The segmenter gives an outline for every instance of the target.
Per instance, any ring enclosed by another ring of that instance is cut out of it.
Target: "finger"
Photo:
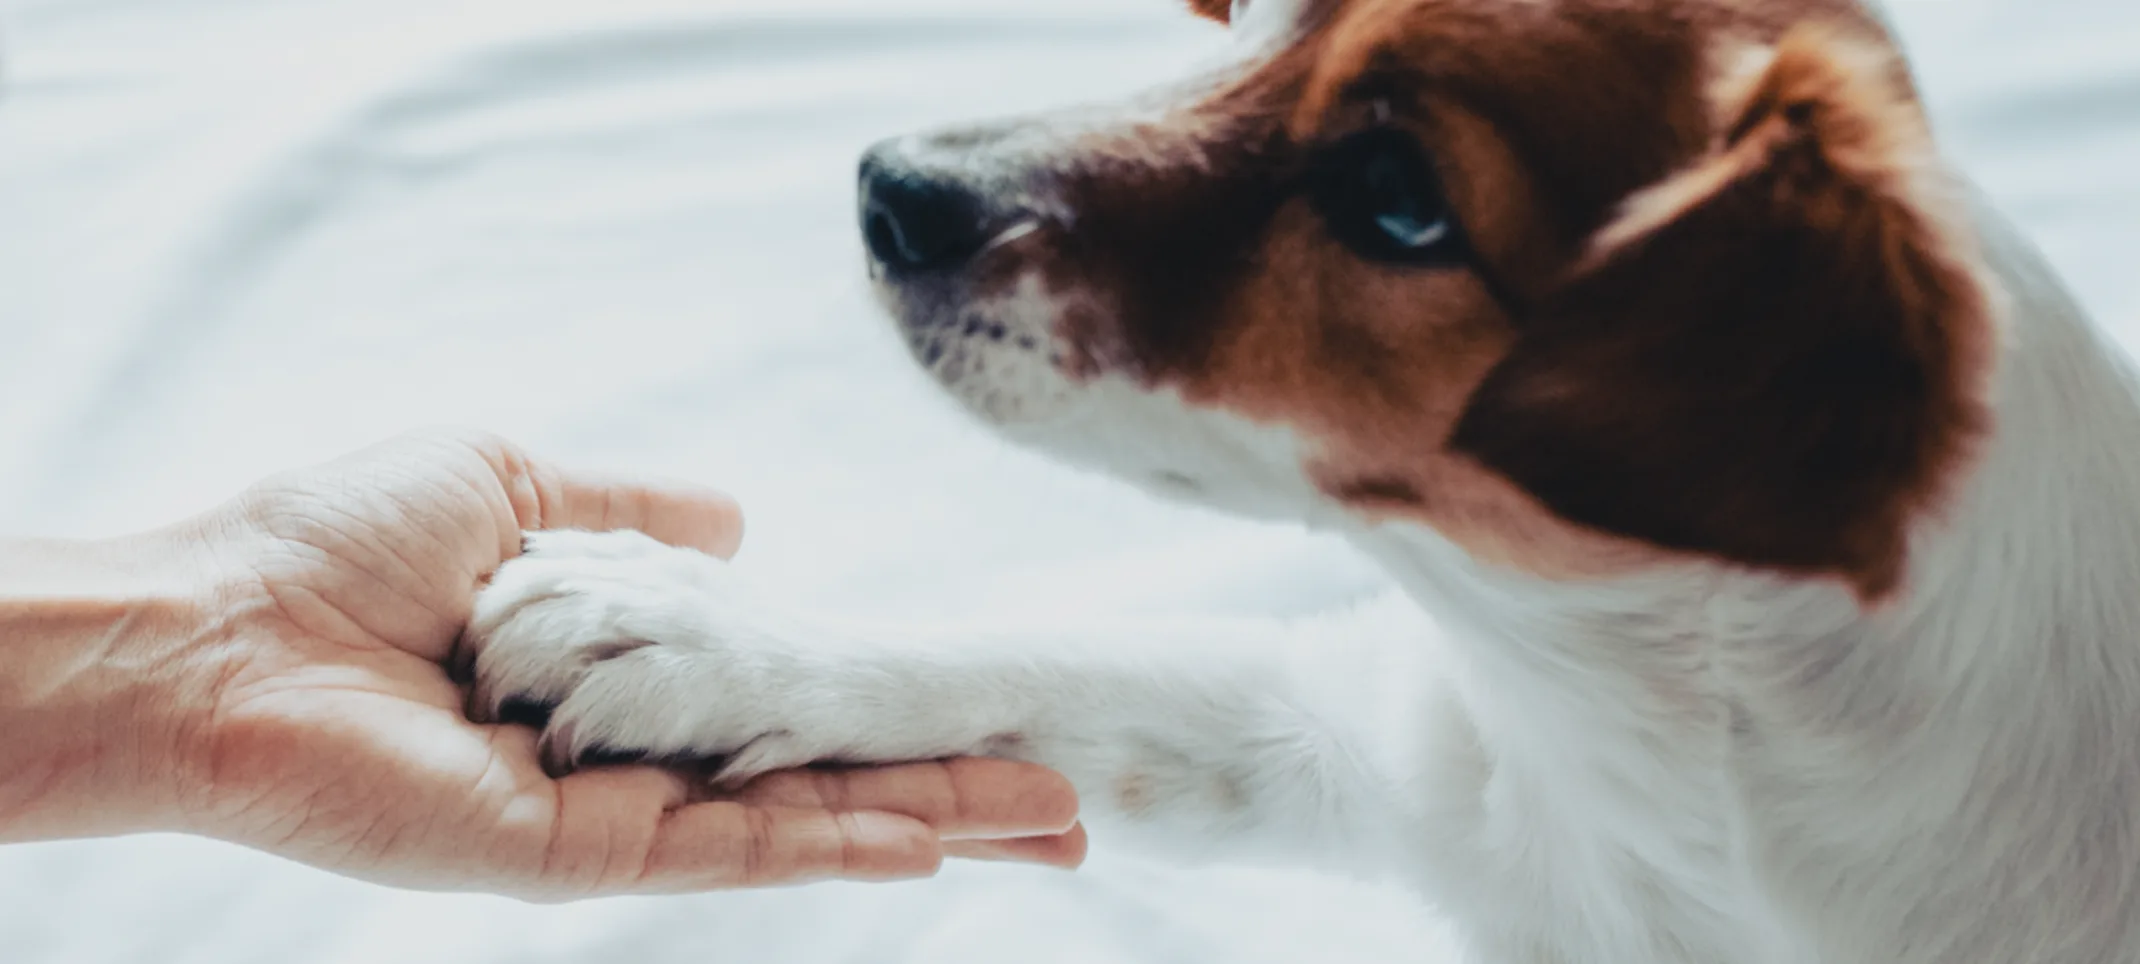
[[[686,803],[691,787],[681,775],[653,767],[618,767],[582,771],[555,783],[555,810],[547,824],[526,824],[531,832],[515,839],[540,852],[541,893],[586,896],[634,888],[670,814]],[[530,782],[542,779],[534,761],[534,731],[524,727],[494,727],[491,738],[502,756],[512,760]]]
[[[885,881],[931,876],[940,868],[944,854],[937,833],[927,825],[904,815],[874,812],[842,813],[725,801],[690,804],[690,781],[669,770],[632,766],[582,771],[557,782],[558,810],[543,838],[541,893],[576,897],[630,893],[676,893],[790,884],[829,879]]]
[[[533,470],[538,493],[547,491],[538,523],[527,528],[608,530],[634,529],[671,545],[700,550],[726,559],[736,554],[744,532],[742,511],[734,499],[714,489],[682,482],[614,477],[537,465]]]
[[[948,761],[865,769],[792,771],[770,775],[744,788],[735,799],[759,805],[848,812],[877,811],[899,814],[927,823],[947,839],[1016,838],[1064,834],[1076,822],[1078,803],[1075,791],[1063,776],[1033,764],[991,759],[960,759]]]
[[[656,835],[640,881],[643,891],[670,892],[794,884],[827,879],[886,881],[928,877],[939,871],[943,858],[943,846],[930,826],[903,815],[870,812],[840,813],[723,801],[686,806],[667,815]]]
[[[946,856],[980,861],[1029,863],[1069,870],[1080,868],[1087,855],[1089,842],[1084,827],[1080,824],[1066,833],[1051,836],[998,840],[971,840],[947,841],[944,846]]]

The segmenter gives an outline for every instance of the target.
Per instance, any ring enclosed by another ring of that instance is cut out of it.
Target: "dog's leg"
[[[472,711],[482,717],[513,701],[552,706],[544,756],[557,769],[594,753],[726,759],[718,779],[733,783],[766,771],[822,761],[873,763],[980,754],[1031,760],[1065,772],[1079,789],[1088,817],[1179,851],[1302,859],[1354,870],[1401,847],[1417,762],[1430,750],[1413,739],[1431,706],[1407,633],[1430,631],[1409,606],[1373,606],[1335,622],[1289,627],[1260,622],[1153,625],[1097,631],[875,633],[769,610],[717,560],[625,534],[554,533],[532,536],[529,554],[505,567],[482,596],[465,645],[477,682]]]

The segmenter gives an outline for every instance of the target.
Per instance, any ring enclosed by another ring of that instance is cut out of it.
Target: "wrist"
[[[0,728],[9,738],[0,744],[0,841],[105,835],[166,828],[191,781],[186,777],[214,673],[206,658],[213,583],[204,559],[173,533],[100,541],[0,542]]]

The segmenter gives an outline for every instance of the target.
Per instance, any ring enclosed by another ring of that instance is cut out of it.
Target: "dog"
[[[481,594],[465,641],[477,664],[479,718],[513,699],[552,707],[543,754],[560,771],[597,752],[723,759],[722,783],[816,761],[881,762],[982,754],[1040,762],[1071,777],[1097,830],[1190,859],[1267,859],[1403,881],[1456,924],[1470,959],[1489,964],[2100,964],[2140,961],[2140,407],[2129,366],[2028,245],[1941,158],[1908,68],[1880,12],[1846,0],[1199,0],[1195,12],[1231,24],[1234,55],[1215,70],[1131,102],[901,138],[873,148],[861,165],[861,223],[875,285],[918,362],[966,409],[1008,438],[1172,498],[1341,533],[1392,576],[1392,597],[1327,619],[974,629],[849,626],[767,605],[720,562],[631,534],[537,533]]]

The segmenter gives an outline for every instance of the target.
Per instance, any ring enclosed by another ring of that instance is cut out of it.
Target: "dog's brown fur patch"
[[[1574,276],[1527,319],[1517,345],[1476,393],[1450,441],[1571,520],[1655,543],[1765,567],[1843,575],[1868,600],[1891,592],[1903,573],[1909,522],[1936,504],[1989,422],[1983,399],[1994,337],[1979,263],[1950,211],[1920,110],[1892,81],[1893,62],[1884,52],[1826,28],[1808,27],[1784,37],[1745,94],[1726,94],[1732,109],[1713,150],[1687,169],[1633,197],[1618,220],[1601,231]]]
[[[1188,4],[1192,11],[1201,16],[1224,23],[1229,21],[1231,9],[1231,0],[1188,0]]]

